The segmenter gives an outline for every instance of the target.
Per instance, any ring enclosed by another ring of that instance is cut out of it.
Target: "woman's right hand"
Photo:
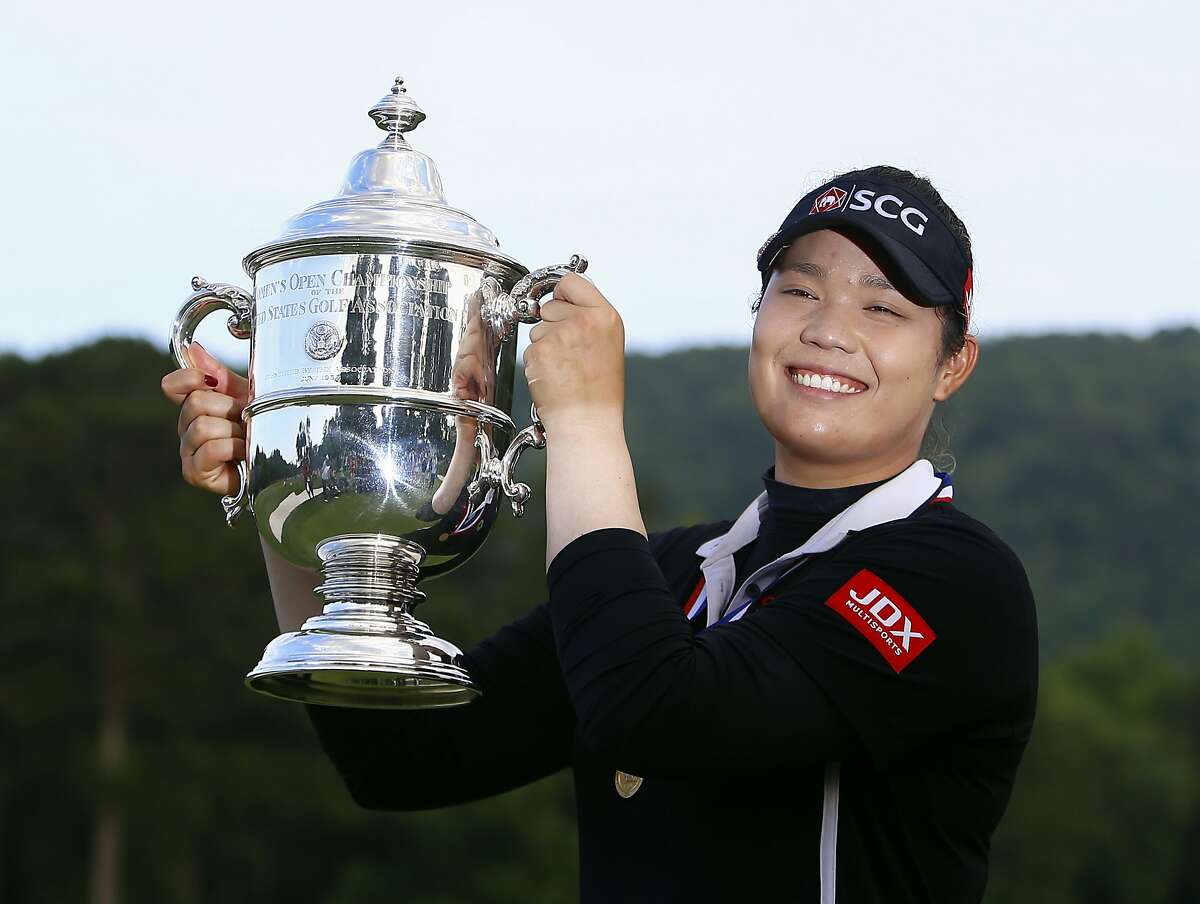
[[[198,343],[190,344],[191,356],[197,367],[174,370],[163,377],[161,387],[167,398],[181,407],[178,425],[182,474],[187,483],[221,495],[232,495],[237,492],[239,484],[236,462],[246,458],[245,429],[240,417],[248,399],[248,381],[221,364]]]

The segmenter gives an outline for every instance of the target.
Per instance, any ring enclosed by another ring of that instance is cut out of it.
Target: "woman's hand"
[[[624,389],[624,327],[620,315],[591,282],[577,274],[567,274],[555,287],[552,299],[540,305],[541,322],[529,332],[531,343],[524,352],[523,361],[532,399],[550,437],[555,428],[567,425],[586,426],[622,425],[623,419]]]
[[[245,429],[240,416],[248,400],[248,380],[224,366],[195,341],[190,347],[191,357],[198,367],[175,370],[162,377],[161,388],[168,399],[182,406],[178,423],[182,472],[185,482],[228,497],[238,491],[237,461],[246,459]],[[284,558],[259,534],[277,619],[281,632],[298,631],[306,620],[322,611],[323,602],[313,590],[321,579],[310,569],[295,565]]]
[[[223,366],[198,343],[193,342],[190,347],[192,357],[198,367],[174,370],[163,377],[161,387],[167,398],[181,407],[177,430],[180,437],[180,453],[183,478],[189,484],[223,495],[233,495],[238,489],[237,461],[246,459],[245,430],[240,418],[248,397],[248,380]]]
[[[584,533],[607,527],[623,527],[646,535],[637,500],[633,469],[624,434],[624,327],[620,316],[594,285],[582,277],[571,273],[556,284],[554,299],[541,305],[542,322],[534,326],[523,358],[531,396],[546,427],[547,457],[546,509],[547,525],[547,567],[563,547]]]

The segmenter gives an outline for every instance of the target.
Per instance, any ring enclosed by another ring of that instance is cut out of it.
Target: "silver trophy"
[[[435,164],[405,138],[426,117],[398,80],[368,114],[386,134],[380,145],[356,155],[339,194],[292,217],[278,238],[253,250],[242,262],[254,290],[196,279],[171,328],[170,348],[180,366],[190,367],[189,346],[198,323],[212,311],[229,310],[229,332],[250,342],[249,400],[242,416],[247,430],[247,456],[236,495],[221,500],[230,524],[248,509],[266,543],[294,564],[320,568],[324,612],[271,642],[245,682],[256,691],[294,701],[369,708],[433,708],[467,703],[480,693],[461,664],[461,651],[411,614],[425,596],[417,581],[453,570],[480,548],[506,496],[519,517],[531,490],[512,476],[523,449],[545,447],[545,436],[534,408],[530,426],[518,431],[510,415],[515,372],[515,324],[537,322],[540,301],[566,273],[586,270],[585,259],[531,272],[499,250],[495,236],[472,217],[447,205]]]

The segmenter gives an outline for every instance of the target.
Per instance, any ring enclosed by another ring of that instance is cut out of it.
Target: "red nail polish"
[[[207,385],[215,388],[218,384],[217,378],[209,374],[205,374],[204,380]]]

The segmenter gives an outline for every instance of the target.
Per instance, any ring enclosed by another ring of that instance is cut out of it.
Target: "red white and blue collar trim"
[[[683,605],[683,611],[686,618],[690,621],[698,615],[706,611],[707,595],[704,576],[702,576],[696,586],[689,598]]]

